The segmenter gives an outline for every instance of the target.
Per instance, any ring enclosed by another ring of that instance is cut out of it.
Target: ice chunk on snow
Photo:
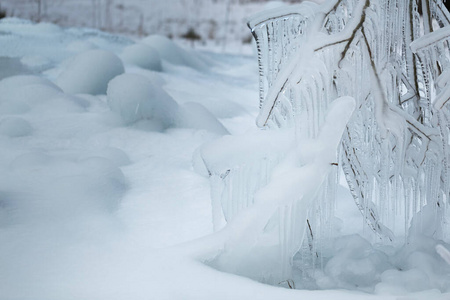
[[[195,54],[189,52],[183,49],[167,38],[162,36],[156,35],[152,35],[143,39],[141,42],[148,45],[155,49],[159,54],[161,58],[172,64],[177,65],[183,65],[191,67],[195,69],[206,69],[206,64]]]
[[[124,49],[121,57],[125,63],[132,64],[140,67],[146,69],[157,71],[162,71],[161,60],[159,53],[153,48],[144,44],[138,43],[129,46]]]
[[[217,134],[222,135],[229,134],[226,128],[217,119],[213,114],[202,105],[197,103],[191,102],[186,103],[180,108],[177,120],[177,126],[198,129],[204,129]]]
[[[89,50],[74,57],[56,80],[57,84],[67,93],[77,94],[78,93],[83,93],[97,95],[106,93],[108,82],[114,77],[123,73],[124,69],[122,62],[115,54],[104,50]]]
[[[18,117],[8,117],[1,120],[0,121],[0,134],[2,134],[11,137],[18,137],[30,135],[32,133],[32,129],[31,125],[27,121],[22,118]]]
[[[108,103],[112,111],[118,113],[121,117],[125,124],[131,124],[141,120],[146,120],[156,129],[163,129],[173,124],[178,108],[177,103],[161,88],[153,84],[146,78],[140,75],[134,74],[124,74],[115,78],[109,83],[107,93]]]

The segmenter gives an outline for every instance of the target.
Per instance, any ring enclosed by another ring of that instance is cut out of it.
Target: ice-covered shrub
[[[306,2],[296,6],[285,6],[255,15],[248,24],[257,43],[260,78],[260,113],[257,119],[257,125],[267,130],[291,130],[295,132],[292,147],[307,155],[297,164],[306,169],[317,153],[311,152],[327,121],[326,113],[337,100],[350,96],[356,101],[356,109],[343,132],[340,150],[334,149],[334,157],[329,159],[330,171],[317,189],[307,197],[287,178],[283,184],[275,185],[282,177],[279,164],[267,169],[267,160],[274,160],[279,154],[250,163],[245,161],[236,166],[232,159],[221,171],[207,162],[212,184],[220,193],[213,192],[213,205],[220,208],[228,223],[245,211],[258,210],[257,200],[249,206],[248,199],[258,198],[262,191],[280,195],[273,198],[274,203],[288,194],[292,202],[278,207],[271,218],[256,217],[241,229],[254,239],[244,247],[237,243],[224,251],[222,258],[239,270],[239,262],[251,252],[257,252],[275,244],[279,251],[281,271],[274,269],[265,274],[251,274],[261,280],[274,282],[274,277],[285,281],[292,275],[292,258],[297,251],[309,253],[313,266],[326,253],[332,237],[334,197],[338,168],[342,167],[356,203],[367,223],[385,243],[404,241],[406,236],[420,233],[436,239],[449,240],[448,203],[450,192],[449,144],[450,112],[450,15],[440,0],[399,1],[383,0],[335,0],[318,5]],[[271,176],[266,185],[256,190],[251,178],[257,176],[262,167]],[[274,228],[279,229],[274,238],[263,243],[253,237],[268,235]],[[310,179],[298,177],[298,186],[309,185]],[[370,272],[350,281],[357,281],[375,275]],[[269,190],[273,184],[279,190]],[[289,155],[292,149],[280,155]],[[228,217],[230,208],[234,217]],[[342,263],[337,269],[346,269]]]
[[[132,124],[138,121],[145,121],[152,125],[156,129],[163,129],[173,124],[178,108],[177,103],[160,87],[152,84],[148,79],[143,76],[135,74],[123,74],[115,78],[109,83],[107,92],[108,104],[112,111],[120,115],[125,124]]]
[[[121,57],[125,63],[132,64],[140,67],[146,69],[156,71],[162,71],[161,60],[159,54],[156,50],[149,46],[141,43],[137,43],[126,47],[123,51]]]
[[[108,83],[111,79],[124,72],[124,68],[121,60],[113,53],[103,50],[90,50],[81,53],[74,57],[56,80],[57,84],[67,93],[75,94],[80,93],[93,94],[91,95],[105,94]]]

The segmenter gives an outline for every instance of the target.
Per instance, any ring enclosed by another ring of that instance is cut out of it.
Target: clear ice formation
[[[425,233],[437,239],[449,240],[448,207],[450,192],[449,160],[450,100],[450,15],[440,0],[335,0],[319,5],[306,2],[299,5],[283,7],[261,13],[253,17],[248,24],[257,43],[260,83],[260,113],[257,119],[257,125],[271,132],[293,127],[296,140],[317,138],[329,105],[339,97],[350,96],[356,100],[356,109],[346,127],[336,159],[336,165],[342,168],[356,204],[370,227],[386,242],[396,241],[414,233]],[[222,225],[233,219],[237,212],[252,205],[255,192],[267,184],[272,170],[287,152],[289,143],[285,148],[259,155],[257,150],[250,145],[243,151],[256,153],[250,162],[229,162],[228,167],[215,168],[211,158],[203,157],[211,176],[215,222],[222,217]],[[339,170],[337,166],[330,173],[317,193],[307,216],[307,237],[302,241],[314,264],[320,263],[320,259],[333,235],[334,198]],[[281,261],[291,263],[294,254],[288,246],[293,243],[297,213],[295,205],[281,207],[270,223],[277,223]],[[270,139],[264,147],[270,148]],[[279,278],[287,278],[287,272]]]

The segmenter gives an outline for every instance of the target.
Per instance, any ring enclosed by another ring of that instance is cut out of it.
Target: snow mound
[[[125,63],[132,64],[145,69],[157,71],[162,71],[161,60],[159,53],[153,48],[147,45],[138,43],[139,44],[134,44],[127,47],[123,50],[121,57]]]
[[[177,122],[177,126],[181,127],[197,129],[204,129],[217,134],[222,135],[229,134],[228,130],[224,127],[220,121],[208,110],[202,105],[194,102],[188,102],[181,106],[178,117]]]
[[[11,137],[20,137],[29,135],[32,133],[32,129],[31,125],[27,121],[22,118],[18,117],[8,117],[0,121],[0,134],[5,135]]]
[[[62,95],[62,91],[58,87],[48,80],[40,77],[29,75],[21,75],[17,76],[9,77],[0,81],[0,113],[13,114],[18,114],[27,112],[31,107],[35,105],[57,96]]]
[[[31,70],[37,72],[41,72],[51,67],[51,61],[47,58],[41,55],[26,55],[21,58],[20,62],[25,66]]]
[[[105,94],[108,83],[111,79],[124,72],[124,68],[121,60],[113,53],[103,50],[89,50],[74,57],[56,80],[57,84],[67,93],[77,94],[78,93],[93,94],[91,95]]]
[[[125,124],[132,124],[138,121],[147,121],[152,129],[160,130],[168,127],[172,125],[179,106],[163,89],[151,83],[148,79],[143,76],[135,74],[123,74],[115,78],[109,83],[107,93],[108,103],[112,111],[120,115]]]
[[[161,36],[157,35],[152,35],[143,39],[142,42],[143,43],[150,46],[156,50],[161,58],[172,64],[177,65],[182,65],[190,67],[196,69],[202,70],[206,69],[206,64],[198,56],[183,49],[166,37]]]

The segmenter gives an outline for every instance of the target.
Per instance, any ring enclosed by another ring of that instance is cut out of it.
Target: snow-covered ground
[[[38,24],[16,19],[5,19],[0,22],[0,299],[233,299],[450,299],[450,268],[434,249],[437,242],[421,236],[413,239],[408,247],[401,248],[373,246],[357,234],[363,234],[362,218],[344,186],[340,189],[337,215],[341,220],[341,237],[336,242],[335,251],[322,270],[317,270],[314,284],[307,286],[296,279],[297,287],[306,286],[323,290],[295,290],[262,284],[244,277],[219,271],[205,264],[223,250],[223,241],[230,233],[225,230],[213,234],[209,179],[194,167],[199,147],[226,134],[241,135],[255,130],[254,120],[258,111],[257,65],[255,56],[239,56],[189,51],[160,36],[149,36],[136,43],[125,38],[93,30],[72,28],[64,29],[45,23]]]
[[[282,1],[271,1],[267,0],[257,1],[200,0],[169,0],[163,1],[153,0],[14,0],[0,0],[0,6],[9,16],[53,23],[63,26],[89,27],[104,30],[109,32],[125,34],[131,36],[140,37],[156,33],[178,39],[190,31],[194,31],[200,40],[196,41],[185,41],[189,46],[215,48],[232,52],[244,53],[251,40],[251,35],[246,24],[248,16],[262,10],[267,7],[272,7],[283,4]]]

